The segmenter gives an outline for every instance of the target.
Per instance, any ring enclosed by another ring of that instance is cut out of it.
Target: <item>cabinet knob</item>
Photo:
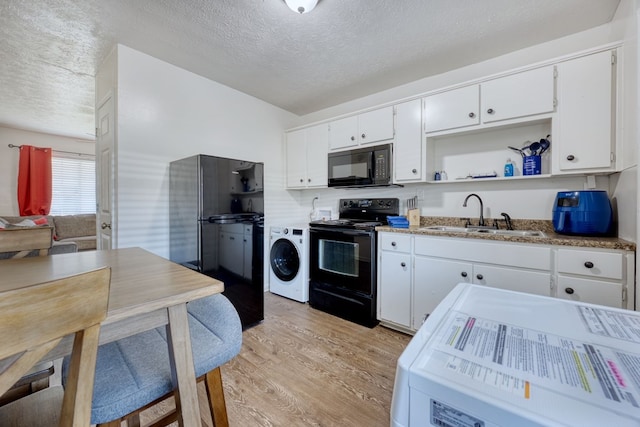
[[[493,110],[495,109],[489,108],[487,111],[488,114],[494,114],[495,111]]]
[[[395,242],[391,242],[391,246],[394,247],[396,247],[396,242],[394,241]]]
[[[303,179],[301,177],[300,182],[301,183],[303,183]]]
[[[366,137],[367,136],[363,133],[361,136],[362,139],[365,139]]]
[[[351,138],[351,141],[353,141],[355,140],[355,136],[351,136],[350,140]]]
[[[569,161],[573,161],[575,158],[575,156],[573,155],[569,155],[565,158]]]
[[[481,274],[477,274],[476,277],[478,280],[482,280],[483,279],[483,275]]]
[[[474,112],[470,112],[468,115],[469,118],[473,118],[475,117],[475,113]]]
[[[565,292],[570,295],[574,293],[574,289],[570,287],[566,287],[568,288],[565,288]]]
[[[584,263],[584,265],[585,267],[590,269],[594,267],[594,264],[592,262],[588,261]]]
[[[415,174],[417,173],[417,169],[413,168],[415,169],[412,169],[412,173]]]
[[[406,267],[406,263],[405,262],[401,262],[401,267],[404,267],[402,268]]]
[[[467,277],[467,272],[463,272],[465,271],[461,272],[461,276],[463,277]]]
[[[311,182],[311,179],[309,177],[308,182]]]

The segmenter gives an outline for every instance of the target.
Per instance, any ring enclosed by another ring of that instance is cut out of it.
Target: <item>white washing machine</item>
[[[269,253],[270,275],[270,292],[301,302],[307,302],[309,293],[309,258],[308,226],[275,226],[270,228],[270,249]]]

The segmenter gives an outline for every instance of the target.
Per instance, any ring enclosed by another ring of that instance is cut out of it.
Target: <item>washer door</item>
[[[270,253],[270,262],[272,270],[279,279],[286,282],[290,281],[296,277],[300,269],[300,259],[298,251],[292,242],[286,239],[280,239],[273,243]]]

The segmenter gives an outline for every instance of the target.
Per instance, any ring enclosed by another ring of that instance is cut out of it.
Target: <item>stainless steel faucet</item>
[[[465,199],[463,203],[463,207],[467,207],[467,202],[470,197],[474,196],[478,199],[480,206],[480,210],[479,221],[478,226],[485,226],[485,224],[483,214],[483,203],[481,197],[474,193],[470,193]]]

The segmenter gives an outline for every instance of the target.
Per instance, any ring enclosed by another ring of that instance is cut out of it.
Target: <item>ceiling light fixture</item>
[[[314,9],[318,1],[319,0],[284,0],[288,7],[295,12],[301,14],[307,13]]]

